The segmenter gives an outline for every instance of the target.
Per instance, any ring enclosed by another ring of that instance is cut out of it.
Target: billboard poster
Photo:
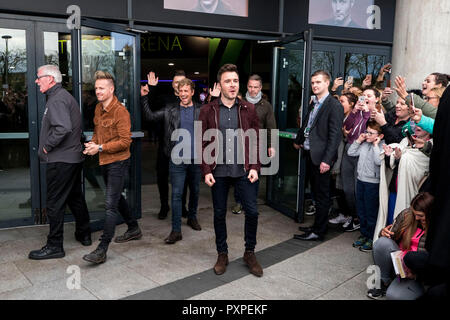
[[[211,14],[232,15],[230,16],[248,17],[248,0],[164,0],[164,9],[198,12]]]
[[[374,0],[309,0],[309,11],[308,24],[314,24],[332,26],[353,28],[366,29],[374,29],[373,24],[373,10]]]

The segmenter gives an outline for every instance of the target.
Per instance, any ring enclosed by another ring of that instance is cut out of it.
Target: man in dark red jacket
[[[212,188],[212,193],[214,212],[214,225],[216,237],[216,245],[218,253],[218,258],[214,268],[215,273],[219,275],[225,273],[228,262],[228,254],[226,222],[227,202],[229,187],[234,184],[242,198],[242,203],[245,214],[245,252],[243,258],[249,268],[249,272],[259,277],[263,275],[263,270],[257,261],[254,253],[258,220],[257,201],[258,188],[259,184],[258,177],[258,172],[260,168],[260,163],[258,155],[258,141],[259,121],[253,104],[241,100],[236,97],[239,91],[239,78],[237,66],[231,64],[226,64],[218,70],[218,81],[220,85],[221,97],[202,107],[200,112],[199,119],[202,123],[202,173],[205,178],[205,183]]]

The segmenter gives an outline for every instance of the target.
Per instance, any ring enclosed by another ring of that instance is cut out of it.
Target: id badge
[[[308,138],[310,133],[310,129],[308,126],[306,129],[305,127],[304,133],[304,137],[307,138]]]

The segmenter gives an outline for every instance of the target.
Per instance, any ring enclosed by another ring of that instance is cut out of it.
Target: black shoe
[[[301,235],[297,234],[294,234],[294,239],[300,240],[311,241],[315,241],[317,240],[322,241],[323,239],[323,237],[318,235],[313,232],[308,232],[310,233],[305,233]]]
[[[100,247],[97,247],[94,251],[84,256],[83,255],[83,260],[93,263],[98,264],[105,262],[107,257],[106,254],[106,250]]]
[[[184,207],[183,206],[182,212],[182,216],[183,218],[187,218],[188,217],[188,213],[189,213],[187,209]]]
[[[142,238],[142,233],[139,227],[136,228],[136,229],[129,231],[131,230],[127,230],[123,235],[119,236],[117,236],[114,240],[114,242],[119,243],[123,243],[132,240],[138,240]]]
[[[164,240],[166,244],[173,244],[177,242],[178,241],[182,240],[182,236],[181,232],[178,232],[172,231],[168,237]]]
[[[91,235],[79,236],[75,234],[75,239],[80,242],[83,246],[90,246],[92,244]]]
[[[169,210],[171,209],[167,206],[168,207],[161,207],[161,209],[159,213],[158,214],[158,219],[162,220],[166,218]]]
[[[299,231],[301,231],[307,233],[309,233],[313,231],[313,229],[310,225],[310,227],[306,227],[300,226],[298,227]]]
[[[367,295],[369,298],[377,300],[380,299],[386,295],[387,287],[382,280],[381,283],[381,288],[377,289],[378,288],[369,289]]]
[[[62,247],[53,247],[46,245],[39,250],[30,251],[29,255],[29,259],[38,260],[50,259],[61,258],[65,256],[65,253]]]
[[[201,230],[201,227],[198,222],[196,218],[190,219],[188,217],[187,224],[188,225],[193,229],[198,231]]]

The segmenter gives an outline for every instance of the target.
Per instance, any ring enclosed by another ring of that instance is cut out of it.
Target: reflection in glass
[[[335,64],[334,57],[335,53],[331,51],[313,51],[312,58],[312,73],[313,73],[318,70],[325,70],[329,72],[331,76],[332,75],[334,74],[334,68]]]
[[[297,210],[297,200],[298,178],[298,168],[299,152],[294,148],[292,144],[294,140],[280,137],[279,145],[280,151],[280,157],[279,161],[284,165],[281,165],[277,174],[273,176],[268,176],[272,180],[271,201],[277,203],[281,204],[286,207],[295,211]]]
[[[51,64],[58,65],[61,72],[63,78],[62,83],[63,86],[67,91],[72,92],[72,79],[71,42],[71,37],[70,33],[52,32],[44,32],[44,46],[45,64]]]
[[[346,53],[345,58],[345,79],[349,76],[354,76],[354,86],[361,86],[364,79],[367,74],[372,74],[372,78],[376,79],[379,71],[385,62],[385,56],[381,55],[366,54],[356,53]]]
[[[304,50],[289,50],[288,53],[288,92],[287,115],[287,121],[285,130],[290,131],[296,132],[298,129],[300,123],[302,99],[303,66],[304,54]]]
[[[0,222],[10,220],[18,220],[31,217],[31,193],[30,184],[28,124],[27,74],[26,43],[26,30],[0,28],[0,136]]]

